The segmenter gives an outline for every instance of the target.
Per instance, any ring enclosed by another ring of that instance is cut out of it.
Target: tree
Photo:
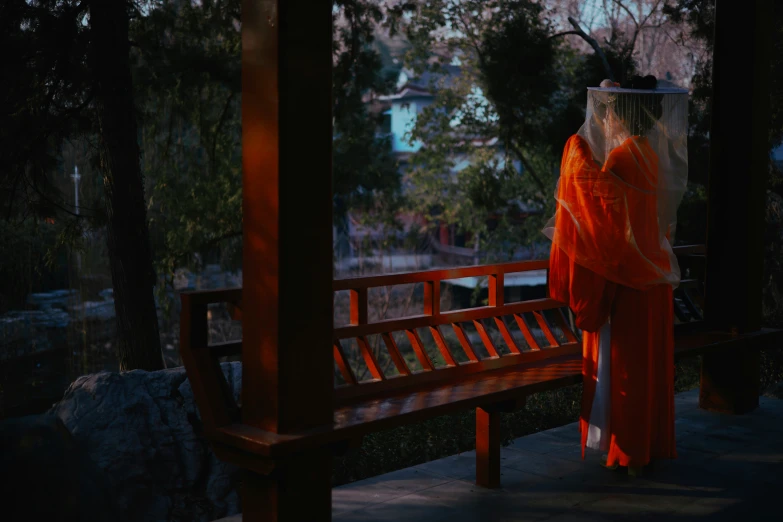
[[[100,147],[100,161],[106,193],[108,251],[111,269],[118,332],[117,347],[120,370],[142,369],[150,371],[163,368],[156,308],[153,293],[157,279],[153,268],[139,151],[129,52],[129,6],[122,2],[108,2],[93,0],[90,4],[90,66],[95,82],[95,100]]]
[[[348,227],[348,213],[353,210],[367,226],[397,229],[396,212],[400,204],[400,179],[397,163],[393,156],[390,137],[379,134],[382,114],[368,110],[368,102],[378,95],[390,92],[394,84],[396,70],[384,71],[381,57],[375,44],[375,30],[385,21],[385,12],[378,3],[366,0],[334,0],[333,51],[333,121],[334,129],[332,173],[333,178],[334,220],[338,230],[338,237],[344,237]]]
[[[242,198],[241,155],[241,65],[240,4],[238,0],[210,1],[197,3],[161,0],[145,16],[134,19],[131,29],[135,46],[132,53],[137,105],[140,119],[140,141],[143,153],[141,162],[149,193],[148,207],[156,270],[163,277],[158,287],[158,297],[162,303],[168,304],[165,296],[173,281],[175,270],[185,267],[199,269],[203,263],[220,263],[224,268],[235,270],[241,267]]]
[[[411,197],[415,210],[428,216],[431,224],[454,224],[473,236],[477,251],[480,239],[486,259],[501,259],[512,255],[517,248],[539,242],[544,221],[553,210],[553,193],[562,149],[567,139],[584,122],[584,86],[599,83],[608,74],[604,61],[619,71],[633,71],[633,61],[611,45],[585,55],[564,44],[565,33],[557,32],[555,24],[542,3],[529,0],[461,1],[442,0],[419,6],[405,26],[412,48],[406,61],[414,69],[434,76],[435,102],[420,113],[410,138],[424,143],[424,147],[413,157],[407,178],[413,187]],[[459,63],[459,73],[454,73],[453,63]]]
[[[135,122],[135,110],[129,64],[128,26],[133,6],[124,2],[81,2],[42,0],[31,2],[19,0],[4,3],[0,12],[7,49],[13,49],[11,81],[3,82],[3,97],[7,102],[2,128],[9,134],[4,136],[0,158],[4,159],[3,200],[6,219],[23,220],[29,217],[67,220],[68,225],[62,227],[61,243],[80,236],[87,220],[107,225],[118,332],[118,353],[121,370],[162,368],[157,318],[152,292],[155,281],[150,252]],[[80,217],[74,213],[51,181],[51,174],[59,160],[64,140],[80,136],[97,139],[99,152],[97,156],[104,179],[106,207]]]

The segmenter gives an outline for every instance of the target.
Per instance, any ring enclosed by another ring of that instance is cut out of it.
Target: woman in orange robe
[[[674,423],[674,389],[673,288],[679,281],[679,270],[669,244],[672,230],[659,230],[660,187],[658,176],[658,157],[645,136],[626,133],[626,137],[608,152],[602,165],[594,159],[596,155],[582,135],[569,138],[564,151],[557,194],[557,210],[552,227],[545,231],[553,241],[550,260],[550,296],[569,305],[575,315],[576,326],[583,331],[583,367],[584,387],[580,421],[582,456],[587,446],[607,453],[606,467],[626,466],[633,476],[652,459],[676,459]]]

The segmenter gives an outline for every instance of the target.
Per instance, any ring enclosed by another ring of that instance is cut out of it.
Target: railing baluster
[[[384,333],[382,336],[383,340],[386,345],[391,358],[397,369],[402,375],[410,375],[411,372],[400,351],[391,333]]]
[[[470,361],[475,362],[479,361],[474,349],[461,324],[457,323],[453,323],[452,327],[466,355]]]
[[[568,343],[575,343],[579,341],[576,336],[570,328],[567,320],[561,308],[555,312],[555,323],[561,330],[564,334],[566,338]]]
[[[438,326],[433,326],[435,327],[430,327],[430,331],[437,346],[445,361],[448,366],[456,366],[457,364]]]
[[[532,333],[524,318],[521,314],[514,314],[514,318],[524,337],[529,346],[532,351],[539,351],[540,347],[538,343]]]
[[[499,274],[489,275],[488,290],[489,306],[503,306],[504,302],[504,273],[497,273]]]
[[[409,339],[413,349],[422,367],[426,371],[431,371],[435,369],[434,365],[425,350],[417,331],[413,329],[405,331]]]
[[[335,361],[344,380],[351,385],[356,385],[357,381],[353,371],[349,364],[340,341],[334,341],[333,349]]]
[[[366,338],[364,337],[358,337],[357,342],[365,362],[374,379],[379,380],[385,380],[385,376],[378,363]]]
[[[489,306],[499,307],[505,304],[504,294],[505,282],[505,274],[501,272],[496,274],[489,276],[489,296]],[[499,331],[511,353],[519,354],[521,352],[508,329],[502,316],[494,317],[494,321]]]
[[[495,358],[499,357],[497,350],[483,323],[479,320],[475,320],[473,323],[481,339],[491,358]]]
[[[351,325],[360,325],[367,324],[368,320],[368,288],[350,289],[350,317]]]
[[[440,283],[439,279],[434,281],[429,281],[424,283],[424,314],[427,315],[436,316],[440,314]]]
[[[538,311],[534,311],[533,313],[536,320],[538,324],[545,336],[550,345],[549,347],[552,348],[556,347],[560,345],[553,333],[547,321],[542,312]]]
[[[520,354],[521,352],[520,348],[517,345],[507,326],[503,317],[502,316],[494,318],[495,323],[499,331],[510,351],[515,354]]]

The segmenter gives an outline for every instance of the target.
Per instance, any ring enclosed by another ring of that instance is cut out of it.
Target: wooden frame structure
[[[204,431],[219,458],[243,467],[243,519],[251,522],[331,519],[331,455],[357,445],[363,434],[455,411],[477,408],[477,483],[488,488],[499,486],[499,413],[520,408],[530,393],[581,382],[581,350],[577,336],[562,313],[564,305],[549,298],[507,304],[502,291],[505,274],[548,268],[541,262],[513,263],[332,281],[331,180],[323,168],[331,163],[331,4],[318,0],[248,0],[243,2],[243,86],[244,280],[242,289],[185,293],[182,297],[181,353],[203,421]],[[762,150],[757,144],[763,128],[764,56],[754,60],[754,101],[750,110],[735,111],[721,94],[732,88],[731,71],[748,56],[758,56],[765,39],[761,36],[739,43],[749,48],[726,52],[726,19],[752,30],[763,26],[768,0],[742,5],[745,15],[726,14],[732,4],[720,0],[716,33],[716,92],[712,110],[721,116],[736,112],[737,124],[754,129],[738,146],[713,149],[710,183],[709,260],[704,246],[677,248],[681,264],[695,274],[677,294],[676,356],[704,354],[700,406],[740,414],[758,405],[758,350],[783,340],[783,332],[760,329],[761,215],[757,212],[724,220],[725,206],[731,196],[750,208],[764,200]],[[422,284],[425,307],[420,315],[384,321],[369,322],[368,289],[401,284]],[[455,312],[440,310],[440,283],[447,279],[479,276],[489,278],[489,305]],[[208,342],[207,306],[223,301],[243,317],[243,341],[213,345]],[[218,362],[224,356],[242,354],[243,372],[240,404],[231,395]],[[733,166],[731,154],[751,159],[747,185],[726,182],[723,166]],[[333,327],[333,292],[350,292],[350,324]],[[373,335],[381,336],[392,370],[381,367],[367,339]],[[350,341],[371,378],[360,382],[347,352]],[[717,144],[728,134],[724,119],[714,116],[712,135]],[[395,336],[408,338],[414,357],[404,358]],[[727,229],[743,237],[740,249],[722,234]],[[428,351],[418,331],[430,332],[435,345]],[[465,323],[476,329],[479,344],[466,333]],[[457,343],[447,341],[445,330],[453,330]],[[343,381],[335,387],[335,368]],[[736,280],[724,292],[724,281]],[[493,339],[488,324],[498,332]]]

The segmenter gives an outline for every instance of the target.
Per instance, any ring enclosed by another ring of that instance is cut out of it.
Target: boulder
[[[52,415],[38,415],[5,420],[0,423],[0,462],[5,484],[0,490],[0,501],[5,519],[13,522],[54,520],[66,522],[123,522],[127,520],[119,507],[116,496],[105,475],[89,457],[83,445],[79,444],[59,419]]]
[[[185,521],[211,521],[240,512],[238,489],[238,469],[217,459],[202,436],[200,417],[183,367],[155,372],[133,371],[120,374],[104,372],[81,377],[70,386],[62,400],[49,412],[59,418],[75,439],[87,448],[87,453],[109,480],[119,505],[130,522]],[[229,386],[238,401],[241,384],[241,363],[234,362],[221,365]]]

